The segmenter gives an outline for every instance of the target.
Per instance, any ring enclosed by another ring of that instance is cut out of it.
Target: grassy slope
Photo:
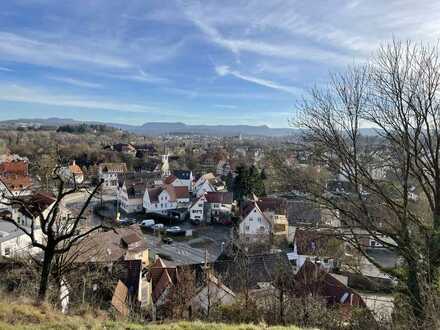
[[[262,329],[279,330],[299,330],[295,327],[269,327],[262,325],[231,325],[196,322],[180,322],[157,325],[141,324],[119,321],[110,321],[93,315],[77,316],[66,316],[46,306],[38,307],[31,304],[8,302],[0,301],[0,329],[8,330],[11,329],[15,330],[20,329],[32,330],[45,329],[134,329],[157,330],[228,330],[236,329],[243,330],[258,330]]]

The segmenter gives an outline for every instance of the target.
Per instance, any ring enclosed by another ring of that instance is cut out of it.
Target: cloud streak
[[[265,79],[263,79],[243,74],[238,71],[230,69],[229,66],[222,65],[224,66],[216,66],[215,69],[216,73],[220,76],[225,76],[230,75],[234,77],[254,84],[273,89],[285,92],[292,94],[297,95],[301,90],[295,87],[287,86]]]
[[[15,102],[46,105],[50,106],[69,107],[85,109],[110,110],[120,112],[145,113],[160,112],[160,109],[139,104],[129,103],[117,101],[113,101],[109,99],[103,100],[96,99],[75,95],[61,94],[41,89],[13,84],[0,86],[0,100],[2,101]]]
[[[78,87],[95,89],[96,88],[100,88],[104,87],[100,84],[86,81],[78,79],[68,77],[52,76],[47,77],[51,80],[55,81],[72,85]]]

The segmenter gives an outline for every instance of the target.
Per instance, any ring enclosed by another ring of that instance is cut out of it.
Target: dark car
[[[173,243],[173,239],[169,237],[163,237],[162,240],[163,243],[167,244],[171,244]]]
[[[137,223],[136,220],[137,219],[123,219],[119,221],[119,225],[123,226],[127,226],[132,225]]]

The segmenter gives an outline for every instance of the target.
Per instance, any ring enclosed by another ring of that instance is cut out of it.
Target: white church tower
[[[162,155],[162,160],[161,173],[162,177],[166,177],[170,175],[171,174],[170,170],[169,161],[169,156],[167,153],[166,155]]]

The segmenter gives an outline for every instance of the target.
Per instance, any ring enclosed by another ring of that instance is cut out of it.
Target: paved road
[[[177,265],[203,263],[206,255],[208,262],[212,262],[216,260],[217,255],[212,254],[203,249],[195,248],[191,247],[188,242],[181,242],[175,241],[171,244],[166,244],[162,242],[159,238],[149,234],[145,234],[145,239],[151,252],[155,253],[154,254],[162,256],[166,261],[169,257],[171,262]]]

